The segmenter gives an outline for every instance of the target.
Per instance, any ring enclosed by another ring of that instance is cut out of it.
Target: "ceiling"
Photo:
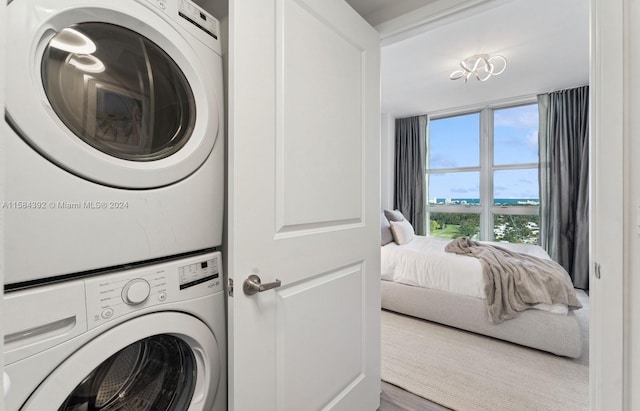
[[[372,25],[374,26],[413,11],[421,7],[437,2],[439,0],[346,0],[346,2]]]
[[[458,0],[458,4],[474,4],[465,12],[432,22],[427,22],[403,36],[387,36],[393,31],[397,32],[399,23],[416,21],[411,16],[425,13],[425,9],[446,3],[447,7],[456,1],[450,0],[346,0],[350,5],[379,31],[383,40],[381,62],[382,112],[398,117],[429,113],[433,114],[453,109],[475,108],[489,103],[504,102],[512,98],[534,96],[539,93],[574,87],[589,84],[589,0]],[[505,73],[481,83],[472,77],[466,85],[463,79],[453,81],[448,78],[451,72],[458,69],[460,60],[478,53],[500,54],[509,61]]]
[[[489,103],[501,103],[513,98],[534,96],[539,93],[575,87],[589,83],[589,0],[345,0],[366,20],[379,31],[382,40],[381,59],[381,96],[382,112],[398,117],[403,117],[427,113],[436,114],[449,110],[478,108]],[[465,84],[463,80],[449,80],[449,74],[459,68],[460,60],[479,53],[501,54],[509,61],[505,73],[481,83],[472,78]],[[227,0],[195,0],[219,18],[227,15]]]

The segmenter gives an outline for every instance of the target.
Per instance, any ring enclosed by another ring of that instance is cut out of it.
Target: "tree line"
[[[525,242],[538,244],[538,238],[539,216],[535,215],[496,215],[494,222],[494,240],[518,243]],[[479,235],[480,227],[480,214],[454,213],[430,213],[430,232],[436,234],[445,230],[452,238],[461,237],[467,237],[472,238]]]

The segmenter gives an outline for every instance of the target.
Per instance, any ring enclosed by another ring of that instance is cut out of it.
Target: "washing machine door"
[[[163,2],[164,8],[157,7],[155,3],[93,1],[90,6],[76,0],[22,0],[11,2],[8,8],[9,32],[13,40],[8,48],[7,72],[11,79],[7,83],[6,112],[9,123],[30,146],[55,164],[83,178],[109,186],[140,189],[164,186],[182,180],[201,166],[210,153],[217,137],[220,120],[217,93],[221,93],[211,74],[220,57],[183,27],[176,0]]]
[[[206,325],[190,315],[169,312],[146,315],[126,322],[92,340],[63,363],[47,378],[31,396],[21,410],[45,410],[76,411],[82,410],[191,411],[210,410],[215,399],[220,375],[220,355],[215,337]]]

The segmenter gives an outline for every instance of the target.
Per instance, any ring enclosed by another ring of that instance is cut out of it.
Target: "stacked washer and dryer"
[[[221,252],[224,193],[223,83],[218,21],[190,0],[131,0],[114,2],[106,0],[12,0],[7,7],[7,68],[5,120],[12,131],[5,139],[5,233],[4,356],[5,406],[7,410],[226,410],[226,314]]]

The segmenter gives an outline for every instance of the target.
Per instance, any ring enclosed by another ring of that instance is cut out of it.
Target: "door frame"
[[[7,36],[5,32],[0,37],[0,107],[4,114],[4,103],[5,97],[4,93],[5,75],[5,47]],[[4,285],[4,236],[0,236],[0,279]],[[6,2],[0,2],[0,27],[6,27]],[[4,166],[0,171],[0,203],[4,202]],[[4,153],[4,139],[0,137],[0,164],[5,164]],[[0,136],[5,136],[8,128],[6,122],[3,120],[0,124]],[[0,331],[4,336],[4,310],[0,310]],[[0,212],[0,232],[4,232],[4,212]],[[0,356],[0,370],[3,370],[4,365],[3,356]],[[1,378],[0,385],[1,390],[4,394],[4,378]]]
[[[628,354],[625,350],[625,283],[630,273],[625,261],[629,255],[629,249],[625,245],[627,236],[625,202],[628,190],[628,173],[627,160],[629,127],[628,123],[627,68],[626,51],[628,37],[625,11],[628,0],[590,0],[591,32],[590,103],[591,116],[590,121],[590,302],[591,309],[590,326],[590,409],[625,409],[625,379],[624,372]]]

